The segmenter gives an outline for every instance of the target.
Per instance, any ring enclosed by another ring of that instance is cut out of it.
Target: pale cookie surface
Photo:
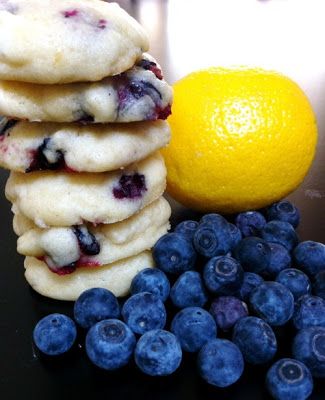
[[[158,152],[143,160],[124,169],[105,173],[58,173],[50,171],[35,172],[28,174],[24,174],[16,172],[11,173],[6,185],[6,196],[23,214],[34,222],[38,227],[45,228],[51,226],[66,226],[79,225],[85,222],[90,222],[94,224],[106,224],[121,221],[131,216],[161,196],[166,188],[166,170],[163,158]]]
[[[0,0],[0,79],[17,81],[52,84],[85,81],[97,81],[109,76],[121,73],[132,67],[141,56],[143,52],[148,50],[148,38],[140,25],[115,3],[110,3],[98,0]]]
[[[35,258],[27,257],[24,264],[25,268],[25,278],[35,291],[46,297],[60,300],[75,301],[84,290],[96,287],[100,287],[105,288],[113,292],[117,297],[126,296],[129,292],[131,282],[135,275],[143,269],[148,268],[152,268],[154,265],[151,252],[147,251],[135,256],[104,266],[91,268],[87,267],[80,268],[72,274],[61,276],[50,271],[47,267],[45,263]]]
[[[150,250],[162,235],[166,234],[169,228],[169,220],[171,213],[171,208],[165,199],[161,198],[126,220],[114,224],[93,226],[89,225],[81,225],[77,227],[63,228],[52,228],[44,229],[36,228],[25,231],[18,239],[17,250],[21,255],[36,257],[45,261],[51,270],[60,274],[72,273],[77,268],[81,266],[97,266],[111,263],[121,259],[135,255],[145,250]],[[27,224],[20,226],[19,213],[15,223],[19,233]]]
[[[100,124],[90,125],[22,122],[16,123],[12,120],[7,121],[3,119],[3,132],[1,136],[1,120],[0,124],[0,166],[18,172],[28,172],[40,170],[64,170],[82,172],[105,172],[115,170],[146,158],[152,153],[168,144],[170,137],[170,130],[167,121],[140,122],[129,124]]]
[[[166,119],[170,113],[173,94],[172,89],[162,77],[162,73],[160,67],[155,60],[147,55],[142,57],[131,69],[117,76],[106,78],[100,82],[86,83],[74,83],[62,85],[39,85],[30,83],[18,82],[0,81],[0,114],[14,118],[32,121],[101,123],[114,122],[129,122],[149,120]]]

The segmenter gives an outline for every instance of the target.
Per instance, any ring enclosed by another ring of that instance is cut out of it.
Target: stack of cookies
[[[152,57],[145,53],[148,49],[148,39],[139,24],[116,4],[95,0],[0,0],[0,135],[0,166],[12,170],[6,186],[6,195],[13,205],[14,220],[13,225],[18,238],[18,252],[25,255],[25,277],[36,291],[48,297],[66,300],[75,300],[81,292],[90,287],[106,287],[118,296],[126,295],[133,277],[141,269],[153,266],[150,250],[158,239],[169,230],[170,206],[163,197],[166,184],[166,168],[158,150],[167,144],[170,138],[169,126],[165,120],[170,113],[173,91],[163,79],[160,67]]]

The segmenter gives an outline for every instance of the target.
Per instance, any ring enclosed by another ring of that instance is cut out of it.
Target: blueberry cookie
[[[44,296],[58,300],[75,301],[84,290],[96,287],[102,287],[111,291],[118,297],[125,296],[128,294],[132,279],[142,269],[154,267],[151,252],[147,251],[135,256],[118,261],[114,263],[95,268],[84,267],[80,268],[72,274],[66,275],[59,275],[51,272],[47,267],[45,263],[35,258],[30,257],[26,257],[24,265],[25,267],[25,278],[34,290]]]
[[[45,228],[51,226],[68,226],[79,225],[85,222],[90,222],[94,224],[106,224],[121,221],[131,216],[161,196],[166,188],[166,170],[163,158],[158,152],[145,159],[122,170],[103,173],[63,173],[58,174],[54,171],[45,171],[26,174],[15,172],[11,173],[6,185],[6,196],[23,214],[34,222],[38,227]]]
[[[115,3],[95,0],[0,0],[0,80],[7,80],[50,84],[100,80],[107,76],[119,74],[132,67],[141,56],[143,52],[148,50],[148,39],[142,27],[130,16]]]
[[[15,124],[13,120],[3,120],[4,132],[0,139],[0,166],[18,172],[27,172],[43,170],[60,170],[80,172],[106,172],[121,168],[145,158],[168,143],[170,138],[170,131],[167,121],[140,122],[129,124],[99,124],[91,125],[19,122]]]
[[[169,220],[171,213],[171,208],[165,199],[161,198],[126,220],[114,224],[91,226],[93,225],[82,225],[70,227],[56,227],[45,229],[35,228],[27,231],[18,238],[17,251],[22,255],[35,257],[43,260],[52,271],[61,274],[71,273],[81,266],[99,266],[112,263],[121,259],[135,255],[143,251],[151,249],[161,236],[167,233],[169,227]],[[18,231],[23,231],[16,220],[15,224],[19,227]]]
[[[166,119],[170,113],[173,94],[172,89],[162,77],[160,66],[150,56],[145,55],[129,70],[119,75],[106,78],[100,82],[84,83],[73,83],[61,85],[40,85],[31,83],[0,81],[0,114],[10,116],[16,119],[23,119],[31,121],[66,122],[100,123],[115,122],[129,122],[162,119]]]

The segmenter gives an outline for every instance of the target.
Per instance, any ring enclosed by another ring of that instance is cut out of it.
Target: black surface
[[[113,399],[125,399],[134,398],[164,400],[182,399],[191,400],[206,399],[257,400],[269,398],[264,386],[265,372],[268,366],[258,367],[246,367],[245,372],[239,382],[227,389],[216,389],[203,382],[197,375],[194,356],[185,355],[181,367],[173,376],[164,378],[152,378],[144,376],[133,364],[115,373],[104,372],[91,365],[84,352],[84,335],[79,331],[78,342],[69,355],[56,359],[43,357],[34,350],[31,337],[34,326],[39,319],[52,312],[61,312],[72,316],[72,303],[55,301],[40,296],[29,287],[23,277],[23,257],[16,254],[16,238],[12,230],[12,216],[9,203],[4,199],[4,189],[7,172],[0,171],[0,185],[1,189],[0,202],[1,211],[0,242],[1,271],[0,276],[0,398],[4,400],[15,399],[67,399],[100,395]],[[281,349],[278,356],[290,356],[290,345],[292,334],[289,329],[278,329]],[[320,400],[325,398],[325,382],[318,380],[315,384],[315,390],[311,398],[313,400]],[[190,211],[177,209],[173,215],[173,221],[192,215]],[[304,238],[304,231],[300,228],[300,236]]]

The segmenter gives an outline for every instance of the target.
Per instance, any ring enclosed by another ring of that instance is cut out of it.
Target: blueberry
[[[272,243],[268,243],[271,250],[271,257],[270,262],[267,268],[262,272],[266,277],[274,279],[278,274],[279,272],[283,270],[291,267],[291,257],[290,253],[287,248],[280,244],[276,243]]]
[[[259,274],[264,272],[269,267],[271,258],[271,249],[269,244],[264,240],[260,238],[251,236],[243,239],[234,250],[234,256],[241,264],[245,271],[253,272]]]
[[[224,217],[219,214],[213,213],[209,213],[211,214],[205,214],[200,220],[200,225],[209,225],[215,227],[216,229],[220,229],[222,230],[227,229],[228,222]]]
[[[178,340],[175,335],[167,331],[157,329],[146,333],[140,338],[136,346],[135,353],[135,362],[141,371],[148,375],[155,376],[164,376],[172,374],[180,365],[182,357],[182,350]]]
[[[279,283],[275,282],[264,282],[251,292],[250,299],[250,304],[252,308],[257,315],[268,323],[273,326],[280,326],[289,321],[293,314],[294,308],[294,299],[292,293],[286,287]]]
[[[232,340],[240,349],[246,362],[253,364],[263,364],[268,362],[275,356],[277,349],[277,342],[276,337],[271,327],[266,322],[259,318],[250,316],[239,319],[234,327]]]
[[[83,226],[77,226],[73,227],[73,232],[77,238],[79,246],[82,252],[87,255],[96,255],[100,253],[100,244],[92,233],[88,231],[87,227]]]
[[[180,223],[175,227],[174,232],[180,233],[184,235],[190,239],[191,240],[193,240],[194,234],[199,225],[200,224],[196,221],[190,220],[185,220],[187,221],[183,221]]]
[[[320,272],[315,276],[313,287],[314,292],[316,296],[320,297],[325,300],[325,270]]]
[[[217,325],[217,327],[224,331],[227,331],[233,327],[238,320],[248,315],[248,310],[247,306],[244,302],[237,298],[232,296],[220,296],[213,301],[210,308],[210,313],[213,317]]]
[[[210,384],[219,387],[226,387],[231,385],[237,381],[242,375],[244,368],[244,364],[243,357],[238,347],[233,343],[228,340],[222,339],[213,339],[204,345],[199,352],[197,361],[199,373],[202,378]]]
[[[219,255],[223,255],[227,254],[230,250],[232,245],[232,238],[230,234],[229,229],[228,223],[224,226],[216,227],[212,224],[206,223],[204,224],[200,224],[195,233],[193,240],[194,246],[197,252],[205,257],[209,258],[214,257]]]
[[[136,344],[136,340],[134,334],[126,324],[119,320],[115,319],[108,319],[106,320],[102,320],[91,327],[87,334],[85,344],[86,352],[90,360],[97,366],[106,370],[115,370],[124,366],[128,363],[132,356]]]
[[[241,299],[245,301],[248,301],[251,292],[265,280],[259,275],[251,272],[244,272],[243,281],[242,286],[241,286],[238,294]]]
[[[229,223],[228,225],[231,242],[230,250],[233,250],[239,243],[242,239],[242,234],[240,230],[236,225]]]
[[[65,315],[56,313],[43,317],[36,325],[33,331],[33,339],[36,346],[41,352],[47,355],[54,356],[64,354],[71,348],[75,341],[77,334],[76,327],[74,321]]]
[[[157,267],[167,273],[176,274],[180,274],[183,272],[193,269],[196,261],[197,256],[194,248],[191,242],[183,235],[179,233],[168,233],[160,238],[153,248],[153,257]]]
[[[321,243],[313,241],[305,241],[298,244],[298,246],[294,249],[293,254],[293,258],[297,266],[309,275],[313,276],[322,271],[325,270],[325,245]]]
[[[138,293],[144,292],[148,292],[153,294],[159,297],[161,301],[165,302],[169,296],[170,290],[170,284],[168,279],[164,272],[158,269],[154,268],[146,268],[138,273],[132,280],[130,290],[132,295]]]
[[[192,306],[203,307],[206,303],[208,299],[201,275],[195,271],[187,271],[182,274],[177,280],[174,284],[171,290],[170,295],[172,301],[175,306],[179,308],[183,308]]]
[[[293,347],[292,349],[294,357],[304,363],[310,370],[313,376],[319,378],[325,378],[325,327],[309,327],[299,331],[295,337],[293,343]]]
[[[261,237],[268,242],[272,242],[280,244],[287,248],[290,252],[298,243],[298,237],[293,227],[290,223],[276,220],[272,220],[265,225],[261,232]]]
[[[278,220],[290,223],[296,229],[299,224],[300,218],[300,214],[298,209],[293,204],[286,200],[283,200],[273,204],[266,209],[266,214],[268,221],[274,220]]]
[[[243,271],[241,265],[233,258],[229,256],[220,256],[212,258],[208,261],[204,268],[203,275],[204,282],[208,290],[215,294],[224,295],[231,295],[236,293],[240,288],[242,284],[243,280]]]
[[[51,139],[49,138],[45,138],[40,146],[36,150],[33,155],[32,161],[28,167],[25,172],[27,173],[35,171],[44,170],[55,170],[64,168],[65,164],[64,155],[62,151],[58,150],[52,151],[54,150],[50,149]]]
[[[259,236],[260,232],[265,225],[266,221],[264,217],[260,212],[254,211],[246,211],[248,212],[243,212],[238,214],[236,218],[235,222],[237,226],[240,230],[243,236],[243,237],[254,236]]]
[[[173,319],[171,325],[171,331],[178,339],[183,350],[187,352],[196,352],[200,350],[202,346],[210,340],[216,337],[217,333],[217,328],[213,318],[206,310],[198,307],[188,307],[178,312]]]
[[[279,360],[274,364],[271,367],[268,371],[266,377],[266,385],[268,390],[274,399],[279,400],[305,400],[310,396],[313,390],[313,380],[309,370],[302,362],[292,359],[284,358]]]
[[[146,182],[145,176],[141,174],[135,173],[128,175],[122,175],[119,181],[118,185],[113,188],[113,194],[115,198],[120,199],[132,199],[141,198],[144,192],[147,191]]]
[[[296,329],[301,329],[306,328],[312,326],[320,326],[325,327],[325,300],[319,297],[309,295],[305,295],[300,297],[295,306],[293,317],[293,323]]]
[[[281,271],[277,276],[275,280],[285,286],[290,290],[293,295],[295,300],[298,300],[302,296],[310,293],[311,289],[311,284],[309,279],[307,275],[306,275],[300,270],[293,268],[289,268]]]
[[[163,329],[166,323],[166,310],[162,301],[156,296],[147,292],[143,292],[131,296],[124,304],[122,310],[122,315],[124,320],[134,333],[141,334],[154,329]]]
[[[82,328],[88,329],[96,323],[104,319],[119,318],[120,314],[120,309],[118,301],[114,294],[108,290],[103,288],[92,288],[83,292],[74,303],[74,319]]]

